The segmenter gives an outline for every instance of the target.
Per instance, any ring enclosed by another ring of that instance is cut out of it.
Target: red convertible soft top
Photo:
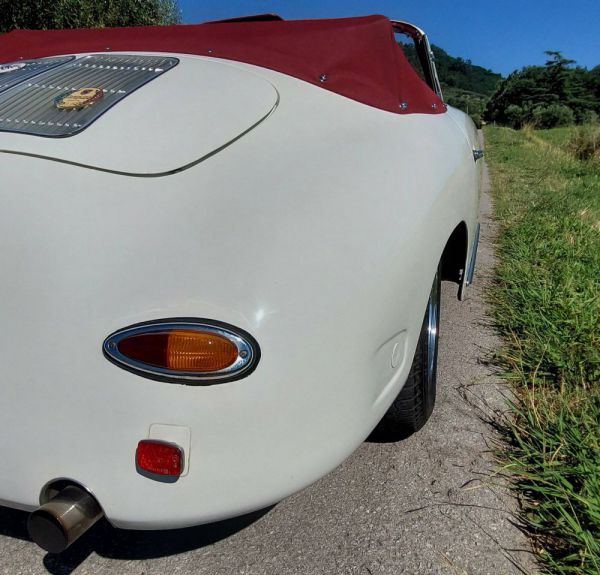
[[[38,31],[16,30],[0,36],[0,62],[76,53],[116,51],[170,52],[208,56],[243,62],[285,73],[368,105],[392,112],[405,114],[416,113],[434,114],[445,112],[443,102],[415,72],[395,40],[391,23],[387,17],[376,16],[321,20],[227,22],[189,25]]]

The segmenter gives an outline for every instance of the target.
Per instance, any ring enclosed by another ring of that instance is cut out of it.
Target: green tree
[[[17,2],[13,0],[0,0],[0,32],[6,32],[16,28],[39,29],[86,28],[97,27],[132,26],[174,24],[180,22],[180,12],[177,0],[21,0]]]
[[[570,76],[571,76],[569,67],[576,62],[563,57],[561,51],[545,51],[544,53],[551,58],[546,61],[546,79],[547,89],[561,101],[565,101],[570,94],[571,87]]]
[[[590,92],[595,95],[596,100],[600,102],[600,64],[590,71],[587,80],[587,86]]]
[[[527,122],[540,127],[549,127],[588,122],[600,113],[600,69],[596,68],[591,71],[581,67],[574,67],[575,62],[566,58],[559,51],[546,51],[549,58],[544,66],[530,66],[514,72],[501,82],[495,93],[491,96],[484,113],[485,120],[517,127]]]
[[[534,126],[541,129],[572,125],[575,121],[575,115],[571,108],[560,104],[551,104],[547,106],[541,106],[533,109],[530,115],[530,119]]]
[[[521,128],[523,124],[526,117],[526,113],[523,108],[515,104],[511,104],[506,108],[505,113],[505,122],[509,125],[514,128]]]

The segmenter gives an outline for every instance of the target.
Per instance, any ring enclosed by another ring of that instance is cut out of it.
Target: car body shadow
[[[410,432],[402,432],[391,430],[381,421],[365,440],[366,443],[382,444],[393,443],[399,443],[404,441],[411,437],[414,434]]]
[[[234,518],[209,524],[180,529],[145,531],[116,529],[103,519],[64,552],[59,554],[46,554],[43,561],[45,568],[53,575],[69,575],[93,553],[110,559],[131,560],[150,559],[174,555],[211,545],[244,529],[266,515],[275,506],[272,506],[255,512]],[[28,513],[0,506],[0,535],[30,541],[26,526]]]

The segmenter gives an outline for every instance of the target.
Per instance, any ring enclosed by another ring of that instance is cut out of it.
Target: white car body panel
[[[465,130],[473,130],[461,113],[399,115],[376,109],[279,73],[248,65],[180,55],[181,64],[118,104],[78,136],[59,141],[14,134],[0,134],[0,168],[2,175],[0,222],[1,309],[0,360],[4,368],[0,407],[0,503],[32,510],[46,481],[67,477],[93,492],[113,525],[129,528],[174,528],[222,519],[265,507],[310,484],[341,463],[374,429],[407,378],[434,274],[447,241],[457,226],[466,225],[470,247],[477,226],[478,172]],[[194,317],[221,320],[250,332],[261,345],[262,358],[255,372],[242,380],[205,387],[152,382],[114,366],[102,354],[102,340],[115,330],[139,322],[172,317]],[[160,438],[188,436],[186,474],[173,483],[156,482],[135,472],[135,447],[157,423]],[[178,106],[165,105],[165,119],[145,115],[144,99],[170,100],[169,83],[200,91],[221,65],[234,83],[242,76],[256,98],[219,98],[220,90],[211,91],[209,112],[175,90]],[[16,151],[133,174],[157,174],[186,166],[172,175],[149,178],[118,174],[21,154]],[[217,153],[201,158],[254,124],[260,124]],[[148,141],[161,130],[169,146]],[[215,117],[227,120],[230,130],[222,133]],[[194,118],[188,130],[175,129],[187,118]],[[126,126],[129,137],[111,138]]]

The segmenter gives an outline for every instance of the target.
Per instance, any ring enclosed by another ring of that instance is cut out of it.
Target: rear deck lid
[[[236,65],[198,57],[150,54],[115,54],[111,53],[52,58],[4,64],[0,69],[0,152],[28,155],[113,172],[144,176],[173,173],[200,161],[235,141],[263,121],[277,105],[278,93],[268,81]]]

